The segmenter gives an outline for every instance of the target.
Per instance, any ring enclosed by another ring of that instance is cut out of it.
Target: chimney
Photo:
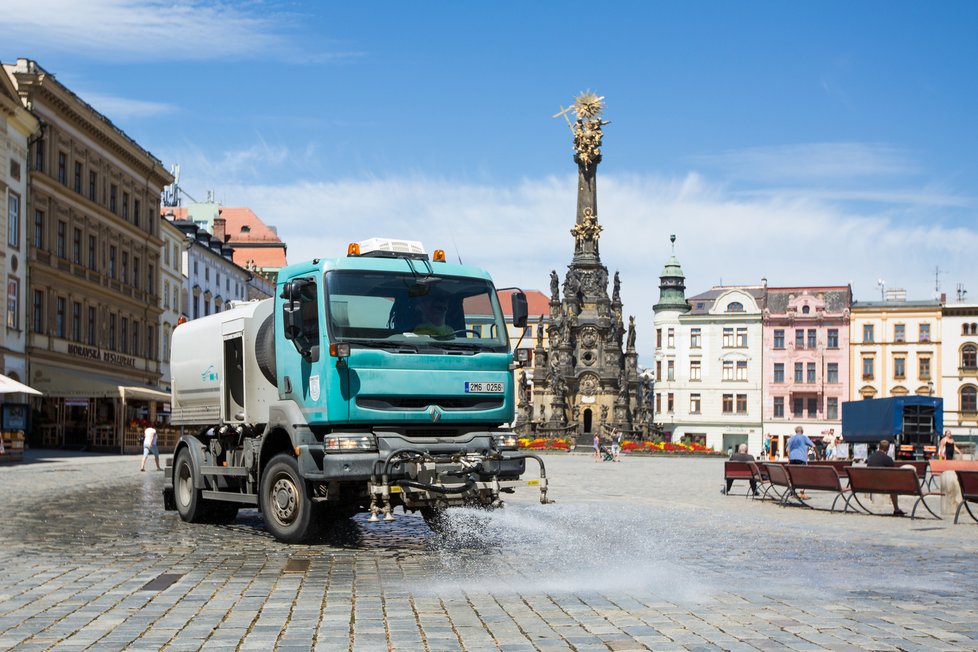
[[[213,223],[213,235],[222,244],[228,241],[229,237],[226,234],[226,219],[222,217],[215,217]]]

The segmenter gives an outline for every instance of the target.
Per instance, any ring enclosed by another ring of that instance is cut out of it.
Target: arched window
[[[962,368],[971,370],[978,369],[978,347],[973,344],[965,344],[961,350],[961,366]]]
[[[960,393],[960,407],[962,412],[970,413],[974,413],[978,412],[978,388],[969,385],[961,388]]]
[[[968,335],[969,331],[970,325],[965,323],[966,324],[962,324],[962,335]]]
[[[804,305],[802,308],[802,314],[809,314],[810,312],[810,308],[808,305]]]
[[[744,308],[742,303],[738,302],[730,302],[726,308],[726,312],[744,312]]]

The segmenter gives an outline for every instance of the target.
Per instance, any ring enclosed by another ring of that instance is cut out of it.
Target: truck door
[[[242,335],[239,333],[224,340],[224,388],[222,421],[227,422],[241,422],[245,419],[244,396],[244,368]]]

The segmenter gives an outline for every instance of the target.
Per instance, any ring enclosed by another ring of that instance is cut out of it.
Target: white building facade
[[[160,235],[163,242],[160,260],[160,283],[159,294],[162,311],[161,318],[159,347],[161,367],[161,389],[168,392],[171,388],[170,343],[173,330],[179,322],[181,314],[181,299],[184,293],[186,279],[183,274],[183,250],[189,243],[183,232],[166,219],[160,219]]]
[[[941,350],[941,395],[944,401],[944,428],[952,432],[959,443],[966,441],[978,442],[978,304],[957,303],[942,306],[942,328],[943,340]]]

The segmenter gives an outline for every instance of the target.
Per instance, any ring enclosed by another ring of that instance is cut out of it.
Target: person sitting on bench
[[[888,453],[890,445],[889,440],[884,439],[880,441],[878,449],[868,456],[867,461],[867,467],[895,467],[893,459]],[[906,514],[899,508],[898,501],[898,497],[895,493],[890,495],[894,510],[894,516],[903,516]]]
[[[738,445],[736,452],[735,452],[730,456],[730,461],[747,462],[751,462],[755,461],[755,457],[747,453],[748,447],[746,443],[742,443]],[[751,490],[755,496],[758,495],[757,485],[755,480],[752,476],[749,480]],[[726,493],[729,493],[733,482],[735,478],[726,478]]]

